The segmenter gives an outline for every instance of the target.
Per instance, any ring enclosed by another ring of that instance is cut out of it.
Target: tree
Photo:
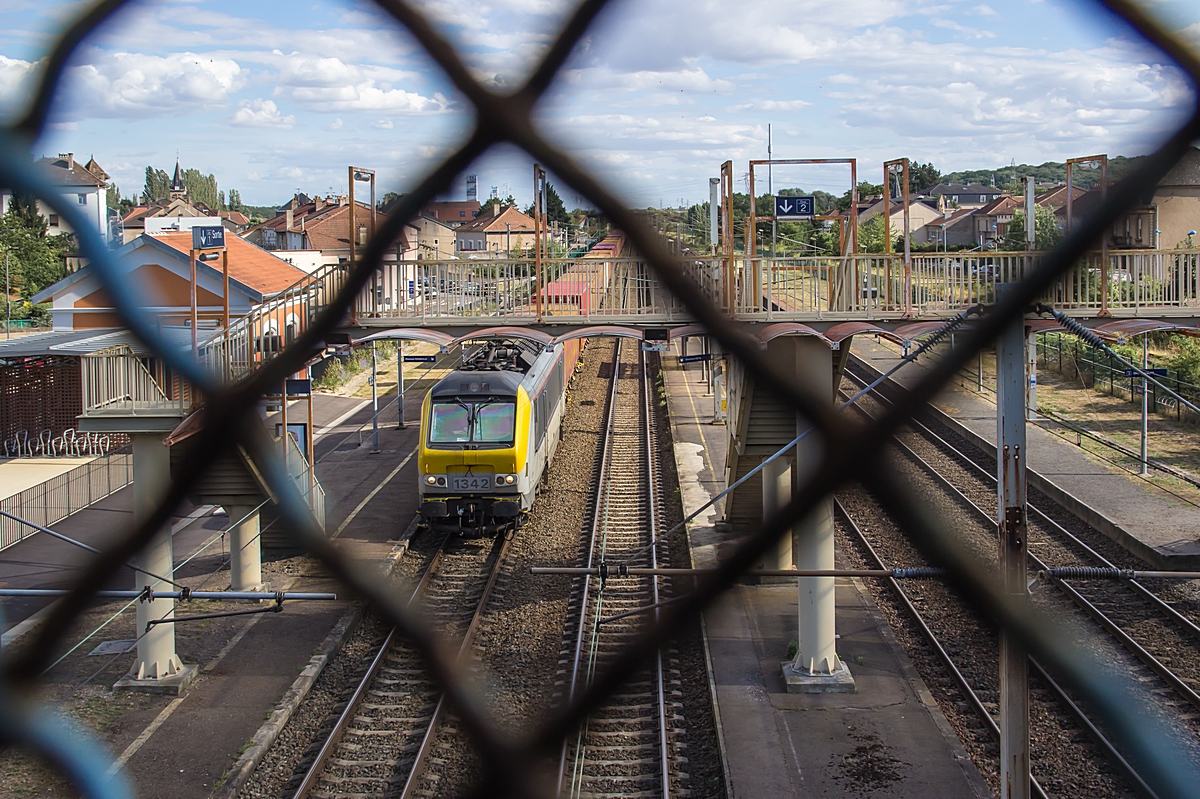
[[[217,180],[213,174],[204,175],[197,169],[186,169],[183,173],[183,180],[186,186],[188,195],[193,203],[202,203],[212,210],[226,210],[222,195],[219,190]]]
[[[857,186],[858,197],[860,201],[867,197],[878,196],[882,196],[884,189],[881,184],[873,184],[868,181],[860,181]],[[851,202],[851,193],[848,189],[837,201],[837,210],[844,211],[850,208]]]
[[[0,246],[8,252],[11,287],[27,300],[39,291],[65,276],[63,253],[74,245],[73,237],[63,236],[48,236],[46,219],[37,213],[35,202],[30,216],[29,198],[14,199],[8,212],[0,218]]]
[[[1048,251],[1058,244],[1064,237],[1064,231],[1059,227],[1053,209],[1043,206],[1035,206],[1035,250],[1040,251]],[[1008,224],[1005,236],[1000,245],[1004,251],[1022,251],[1027,249],[1025,226],[1025,219],[1023,211],[1016,211]]]
[[[878,214],[859,226],[858,241],[860,252],[871,253],[882,253],[884,249],[883,220],[882,214]],[[893,243],[893,253],[903,248],[903,231]],[[893,225],[892,229],[893,235],[896,229]]]
[[[145,172],[145,182],[142,196],[144,201],[148,203],[169,198],[171,181],[170,176],[164,171],[147,166]]]
[[[513,196],[511,195],[502,200],[495,198],[489,198],[486,202],[482,204],[481,208],[477,215],[482,217],[488,215],[494,206],[499,205],[500,210],[511,207],[516,208],[518,203]]]
[[[914,193],[922,192],[937,185],[942,182],[942,175],[932,163],[920,163],[912,162],[909,169],[910,191]]]
[[[228,196],[228,210],[238,212],[245,212],[245,207],[241,200],[239,191],[235,189],[230,189]]]

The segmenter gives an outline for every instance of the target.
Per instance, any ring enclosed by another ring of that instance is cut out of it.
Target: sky
[[[774,158],[856,158],[859,178],[882,183],[882,161],[903,156],[933,163],[943,171],[1033,163],[1091,154],[1136,155],[1150,151],[1183,119],[1194,89],[1168,61],[1094,3],[1062,0],[865,0],[613,0],[584,38],[535,113],[541,128],[635,208],[703,201],[722,161],[734,160],[737,190],[744,191],[748,160],[767,158],[768,125]],[[345,193],[348,164],[378,170],[380,192],[406,192],[470,133],[474,113],[413,38],[369,2],[286,0],[142,0],[130,4],[79,48],[56,102],[52,123],[32,154],[94,156],[128,197],[141,191],[146,165],[171,170],[176,160],[211,174],[250,205],[281,204],[298,189],[310,194]],[[545,52],[572,5],[561,0],[414,0],[459,49],[475,75],[496,91],[514,91]],[[85,7],[79,0],[4,0],[0,5],[0,119],[11,120],[27,103],[40,60],[58,31]],[[508,145],[493,149],[472,166],[483,200],[494,187],[526,204],[532,195],[532,159]],[[773,167],[772,184],[841,193],[850,185],[847,167]],[[1200,49],[1200,4],[1186,0],[1141,0],[1184,39]],[[578,204],[577,192],[556,181],[567,206]],[[756,171],[756,190],[766,190],[767,173]],[[462,177],[448,198],[465,197]]]

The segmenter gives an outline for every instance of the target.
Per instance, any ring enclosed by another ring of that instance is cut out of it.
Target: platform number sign
[[[815,196],[774,196],[775,219],[806,219],[815,216]]]
[[[193,249],[199,250],[225,248],[225,230],[223,226],[197,226],[192,228],[192,243]]]

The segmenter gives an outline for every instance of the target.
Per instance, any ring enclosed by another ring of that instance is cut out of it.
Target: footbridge
[[[601,326],[612,336],[618,327],[634,331],[686,328],[693,322],[683,304],[662,286],[650,264],[641,258],[417,261],[390,264],[377,270],[357,297],[342,326],[342,343],[389,329],[404,328],[409,336],[443,344],[496,327],[539,331],[548,341],[576,335],[580,329]],[[994,302],[997,285],[1019,281],[1042,262],[1043,252],[959,252],[905,256],[878,254],[797,258],[679,257],[677,264],[719,308],[736,320],[759,326],[785,322],[802,324],[820,332],[849,321],[869,321],[888,331],[917,322],[947,319],[972,306]],[[1081,319],[1140,317],[1190,320],[1200,316],[1200,250],[1145,250],[1089,254],[1058,279],[1042,300]],[[236,378],[271,358],[321,313],[349,280],[349,263],[323,266],[210,339],[205,348],[210,363]]]

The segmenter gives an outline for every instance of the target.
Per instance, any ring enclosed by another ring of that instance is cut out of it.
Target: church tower
[[[177,158],[176,165],[170,188],[170,200],[187,200],[187,188],[182,176],[180,164]]]

